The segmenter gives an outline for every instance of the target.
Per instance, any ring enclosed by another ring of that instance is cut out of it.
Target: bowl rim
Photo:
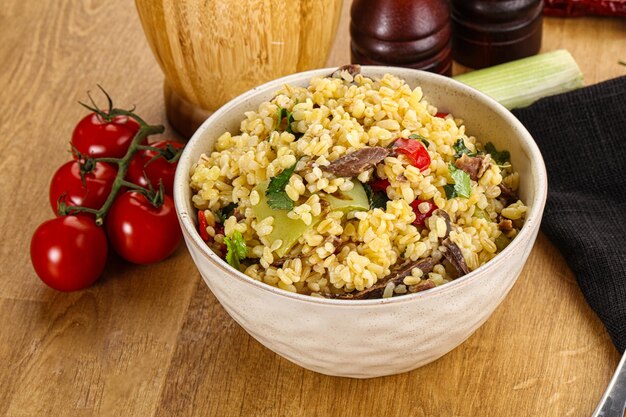
[[[420,74],[417,78],[444,81],[463,94],[475,96],[494,113],[503,118],[518,131],[533,168],[529,171],[536,179],[536,191],[524,224],[516,237],[502,252],[498,253],[495,257],[468,274],[442,285],[425,291],[388,298],[358,300],[325,298],[290,292],[254,279],[230,266],[202,241],[194,223],[193,218],[186,210],[182,192],[175,191],[189,186],[189,172],[194,163],[189,156],[191,149],[201,142],[205,132],[214,121],[218,120],[221,116],[251,97],[271,89],[277,90],[283,85],[334,72],[338,67],[331,67],[299,72],[269,81],[243,93],[229,101],[209,116],[200,126],[188,141],[180,158],[176,171],[174,183],[174,198],[176,213],[185,235],[187,244],[192,243],[205,260],[225,273],[229,278],[233,278],[279,297],[286,297],[299,302],[327,305],[355,307],[412,302],[418,299],[436,296],[472,283],[482,275],[496,268],[523,245],[539,228],[547,196],[547,175],[544,161],[536,143],[528,131],[510,111],[489,96],[465,84],[445,76],[419,70],[401,67],[381,66],[361,66],[361,73],[373,72],[372,78],[380,77],[387,72],[401,77],[398,73],[415,72]]]

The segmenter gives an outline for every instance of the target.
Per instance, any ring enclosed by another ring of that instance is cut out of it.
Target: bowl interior
[[[368,77],[379,78],[386,73],[392,73],[406,80],[411,87],[421,86],[427,101],[436,106],[440,112],[450,112],[457,118],[463,119],[468,136],[474,136],[482,143],[492,142],[498,150],[507,149],[510,153],[513,166],[520,175],[520,197],[528,207],[525,224],[516,238],[504,251],[489,262],[471,273],[430,291],[435,291],[467,279],[480,273],[487,266],[496,262],[508,252],[521,249],[520,245],[534,236],[542,215],[547,189],[545,167],[540,152],[531,136],[519,121],[507,110],[492,99],[472,88],[446,77],[416,70],[392,67],[363,66],[361,72]],[[191,191],[188,185],[190,169],[203,153],[210,153],[217,138],[225,131],[237,134],[245,111],[256,110],[261,103],[274,97],[276,91],[284,84],[307,86],[311,77],[329,75],[334,69],[330,68],[299,73],[266,83],[230,101],[206,120],[190,140],[179,162],[175,180],[175,201],[179,218],[186,232],[203,251],[209,260],[218,263],[221,269],[230,268],[202,242],[196,230],[196,215],[191,200]],[[231,275],[239,275],[255,285],[265,285],[233,270]],[[392,298],[384,301],[391,301],[416,296],[422,293]],[[320,301],[345,302],[342,300],[326,300],[313,298]],[[285,294],[294,295],[279,289],[275,290]],[[353,301],[347,303],[365,302],[373,300]]]

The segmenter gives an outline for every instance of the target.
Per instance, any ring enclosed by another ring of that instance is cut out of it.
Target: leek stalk
[[[455,76],[454,79],[475,88],[493,98],[508,109],[518,108],[528,106],[540,98],[573,90],[583,86],[583,76],[577,64],[569,52],[565,50],[558,50],[551,52],[545,53]]]

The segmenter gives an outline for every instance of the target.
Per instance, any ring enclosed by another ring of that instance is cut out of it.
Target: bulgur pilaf
[[[380,79],[367,78],[353,66],[347,66],[326,77],[313,77],[308,87],[283,86],[270,101],[262,103],[256,111],[247,111],[236,136],[227,131],[217,139],[214,151],[203,154],[192,170],[190,180],[202,234],[208,245],[235,267],[255,279],[284,290],[317,296],[352,299],[386,297],[426,290],[453,280],[489,261],[515,237],[522,225],[527,207],[516,197],[520,177],[512,168],[506,151],[496,149],[490,142],[484,146],[466,132],[462,120],[440,112],[425,100],[420,87],[411,88],[404,80],[388,74]]]

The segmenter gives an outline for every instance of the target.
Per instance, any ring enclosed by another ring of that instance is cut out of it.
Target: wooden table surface
[[[133,4],[129,0],[91,1],[59,0],[55,2],[3,0],[0,12],[0,140],[2,144],[0,163],[0,224],[2,229],[0,299],[0,416],[460,416],[589,416],[620,359],[601,323],[586,304],[570,270],[555,247],[541,234],[516,286],[486,324],[458,348],[436,362],[409,373],[370,380],[356,380],[323,376],[300,368],[270,352],[250,337],[229,317],[208,290],[183,245],[170,260],[151,266],[133,266],[115,260],[109,264],[103,278],[89,290],[67,294],[48,289],[37,279],[29,260],[29,239],[37,225],[52,216],[47,199],[48,182],[55,168],[70,158],[67,149],[73,126],[85,112],[76,102],[101,82],[121,106],[136,104],[141,115],[152,123],[165,123],[162,99],[162,76],[144,38]],[[626,68],[617,64],[617,58],[626,59],[626,21],[607,18],[545,19],[543,51],[566,47],[578,61],[589,84],[626,74]],[[348,1],[328,65],[348,62]]]

